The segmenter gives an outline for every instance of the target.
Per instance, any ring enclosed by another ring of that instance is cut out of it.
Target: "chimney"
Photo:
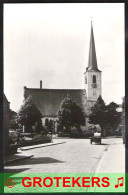
[[[42,89],[42,80],[40,80],[40,89]]]

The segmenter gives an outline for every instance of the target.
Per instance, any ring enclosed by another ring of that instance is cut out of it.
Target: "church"
[[[67,94],[69,94],[73,100],[77,103],[86,114],[89,113],[90,109],[95,103],[97,99],[101,94],[101,72],[98,68],[97,61],[94,36],[93,29],[93,25],[91,21],[91,30],[90,41],[89,52],[88,65],[84,74],[85,79],[84,80],[85,84],[85,88],[83,89],[50,89],[42,88],[42,81],[40,81],[40,88],[30,88],[24,87],[24,98],[25,100],[31,95],[34,102],[37,108],[38,108],[42,115],[42,123],[45,124],[45,120],[47,119],[55,121],[57,120],[57,112],[63,99],[67,98]]]

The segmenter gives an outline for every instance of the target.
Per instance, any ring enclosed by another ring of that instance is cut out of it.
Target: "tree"
[[[116,111],[116,107],[117,108],[120,106],[114,102],[111,102],[111,103],[107,105],[107,109],[111,111]]]
[[[76,102],[75,103],[69,95],[67,95],[67,98],[66,98],[61,102],[60,107],[58,111],[58,116],[60,125],[65,126],[67,130],[71,130],[71,127],[76,127],[80,133],[80,125],[84,125],[85,123],[85,117],[83,112],[79,106],[78,106]]]
[[[107,115],[108,121],[111,126],[115,131],[119,125],[120,121],[121,114],[115,110],[119,107],[119,105],[113,102],[112,102],[108,105],[107,106]]]
[[[120,122],[122,134],[123,140],[124,145],[126,141],[125,138],[125,97],[123,98],[122,109],[121,122],[121,124]]]
[[[100,95],[99,98],[98,98],[96,103],[95,104],[91,109],[91,114],[89,116],[89,123],[92,124],[98,124],[101,126],[102,132],[102,136],[104,133],[104,128],[106,125],[106,121],[107,123],[106,118],[106,106],[104,101]]]
[[[15,130],[19,128],[18,124],[16,122],[17,113],[14,111],[10,109],[10,117],[9,124],[9,128]]]
[[[26,131],[28,132],[32,132],[32,126],[35,126],[36,127],[36,131],[38,131],[38,133],[41,129],[42,125],[41,120],[42,116],[40,112],[35,105],[32,99],[32,96],[29,96],[25,101],[23,105],[21,107],[17,115],[17,122],[20,124],[25,126],[26,127]]]
[[[112,102],[108,105],[106,106],[105,102],[104,101],[100,95],[99,98],[98,98],[96,103],[91,109],[91,114],[89,116],[89,123],[95,124],[99,124],[101,127],[102,131],[102,135],[105,136],[106,133],[105,132],[106,127],[109,125],[114,129],[116,129],[119,124],[120,120],[120,115],[116,110],[117,107],[119,107],[116,103]]]

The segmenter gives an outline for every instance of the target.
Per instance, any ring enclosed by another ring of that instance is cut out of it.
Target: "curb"
[[[22,157],[9,160],[4,162],[4,164],[11,163],[12,162],[21,160],[33,157],[35,155],[28,155],[30,156],[26,156]]]
[[[44,145],[36,145],[32,146],[29,148],[21,148],[21,151],[24,151],[38,148],[50,146],[55,145],[66,143],[67,142],[57,142],[59,143],[55,143]]]
[[[124,173],[125,165],[125,160],[124,162],[125,156],[125,148],[124,148],[122,143],[120,147],[120,144],[116,145],[117,144],[111,144],[108,148],[108,149],[104,154],[100,162],[98,168],[97,166],[96,172],[101,173]],[[121,160],[114,160],[118,157],[113,155],[117,152],[119,149],[119,152],[115,154],[118,154],[119,155]],[[110,164],[111,165],[107,166],[109,164],[105,163],[108,159]],[[122,154],[122,158],[121,156]],[[110,161],[109,159],[110,157]]]
[[[106,153],[108,150],[110,146],[109,144],[108,147],[105,149],[103,154],[99,160],[95,169],[95,170],[94,174],[99,173],[100,168],[102,163],[104,159],[104,157],[106,154]]]
[[[106,149],[105,149],[103,154],[99,159],[96,164],[96,167],[92,173],[92,177],[96,175],[94,174],[97,174],[100,166],[101,164],[102,159],[103,161],[104,156],[106,153],[110,145],[108,145]],[[87,188],[86,194],[87,193],[95,193],[95,188],[92,189],[94,190],[90,192],[90,188]],[[97,191],[96,193],[98,193]]]

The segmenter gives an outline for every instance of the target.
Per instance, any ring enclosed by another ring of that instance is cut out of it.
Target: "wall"
[[[3,136],[4,142],[4,154],[8,153],[6,154],[8,154],[9,150],[9,124],[10,114],[10,110],[9,106],[10,104],[4,94],[3,99],[3,132],[4,138]]]

